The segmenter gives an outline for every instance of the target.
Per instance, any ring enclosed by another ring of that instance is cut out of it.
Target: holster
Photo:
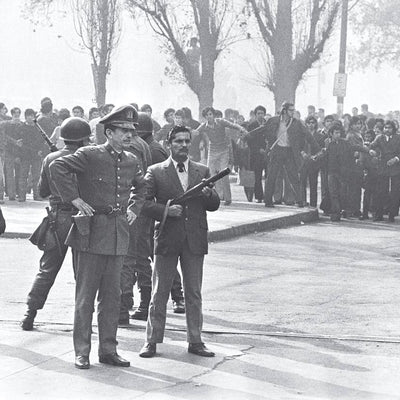
[[[29,240],[41,250],[50,250],[57,246],[57,243],[53,233],[50,228],[50,224],[49,217],[47,216],[43,218],[41,223],[38,227],[33,233],[30,237]]]
[[[89,247],[91,222],[92,217],[81,215],[72,216],[73,223],[69,232],[67,236],[66,243],[72,247],[76,247],[84,249]]]

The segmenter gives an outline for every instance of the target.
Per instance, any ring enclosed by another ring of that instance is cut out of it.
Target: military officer
[[[118,324],[120,301],[120,278],[123,261],[128,249],[129,241],[129,224],[133,223],[140,211],[145,197],[145,183],[139,161],[132,153],[124,151],[124,147],[130,144],[137,120],[137,112],[134,107],[127,105],[114,110],[99,121],[104,127],[106,143],[98,146],[79,149],[75,154],[56,159],[50,166],[51,175],[64,202],[73,204],[79,211],[65,242],[75,250],[76,284],[74,328],[73,335],[75,354],[75,366],[80,369],[90,368],[89,356],[91,345],[92,317],[96,295],[98,300],[97,311],[99,338],[99,362],[124,367],[130,366],[129,362],[118,355],[116,348],[117,344],[116,336]],[[72,176],[76,174],[77,180],[76,184]]]
[[[64,140],[65,146],[60,150],[49,154],[43,161],[39,183],[39,195],[44,198],[49,197],[50,208],[51,208],[49,216],[54,223],[55,232],[42,233],[43,238],[38,237],[38,234],[32,235],[31,240],[43,250],[43,254],[40,260],[40,267],[27,298],[27,304],[28,308],[21,323],[22,329],[28,331],[33,329],[33,324],[38,310],[42,309],[44,305],[50,290],[63,263],[68,248],[64,243],[68,232],[72,223],[72,215],[76,214],[78,210],[71,204],[63,202],[57,191],[54,182],[51,180],[49,166],[52,161],[63,156],[75,153],[77,149],[89,143],[90,129],[89,124],[84,120],[80,118],[69,118],[64,120],[60,128],[60,138]],[[50,238],[50,242],[45,241]]]

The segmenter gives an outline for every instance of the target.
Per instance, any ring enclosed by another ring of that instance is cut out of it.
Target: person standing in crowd
[[[364,140],[361,131],[362,124],[359,117],[352,117],[350,121],[349,130],[347,133],[346,138],[350,144],[354,152],[354,166],[351,173],[349,186],[350,192],[349,206],[350,214],[345,216],[359,218],[361,215],[360,209],[361,205],[361,190],[363,178],[363,166],[365,154],[369,149],[364,144]]]
[[[100,123],[100,119],[103,118],[110,113],[111,113],[114,107],[114,104],[110,103],[108,103],[101,107],[100,112],[100,117],[98,120],[94,119],[92,124],[92,132],[91,141],[98,145],[99,144],[104,144],[106,141],[106,137],[104,129],[104,124]],[[94,135],[93,132],[93,127],[94,129]]]
[[[155,258],[152,283],[153,287],[146,330],[146,342],[138,355],[146,358],[153,357],[156,353],[156,344],[163,342],[166,317],[166,306],[179,259],[182,271],[186,303],[187,338],[189,343],[188,351],[199,356],[210,357],[216,355],[203,344],[201,336],[202,326],[202,301],[201,292],[204,255],[208,252],[206,211],[214,211],[218,209],[220,201],[218,195],[214,189],[205,186],[199,195],[188,200],[182,205],[169,205],[168,200],[175,198],[210,176],[209,168],[201,164],[189,160],[188,155],[191,139],[189,128],[175,126],[170,132],[167,139],[170,147],[171,156],[164,162],[151,166],[146,173],[147,191],[147,198],[143,210],[146,215],[159,221],[155,228]]]
[[[21,115],[21,111],[17,106],[11,109],[12,119],[4,122],[0,124],[0,128],[3,132],[5,147],[4,163],[5,177],[5,181],[7,189],[8,199],[11,201],[15,201],[18,190],[20,176],[21,158],[21,145],[22,147],[21,131],[23,124],[20,119]]]
[[[309,144],[306,144],[307,149],[306,151],[310,158],[305,159],[302,167],[300,171],[300,179],[302,195],[302,201],[307,204],[307,180],[309,184],[310,199],[309,203],[311,207],[317,207],[318,201],[318,196],[317,192],[318,184],[318,179],[319,173],[321,169],[321,161],[313,160],[311,156],[316,156],[312,152]],[[320,149],[324,148],[325,142],[325,137],[318,129],[318,122],[316,118],[312,116],[306,117],[305,123],[318,145]]]
[[[72,114],[74,117],[78,117],[83,119],[87,119],[85,118],[84,109],[79,105],[77,105],[72,108]]]
[[[64,243],[72,223],[72,217],[78,210],[71,204],[63,201],[59,195],[54,182],[50,175],[50,167],[51,162],[66,155],[73,154],[79,148],[89,143],[90,129],[88,124],[84,120],[77,118],[69,118],[62,123],[61,130],[61,136],[65,143],[64,148],[56,152],[50,153],[43,161],[38,188],[40,196],[44,198],[49,198],[50,210],[50,217],[54,224],[55,231],[49,232],[45,237],[48,242],[40,243],[41,238],[30,238],[34,242],[43,250],[43,254],[40,260],[40,267],[27,298],[27,310],[21,323],[22,329],[28,331],[32,330],[37,311],[42,309],[45,303],[50,290],[54,283],[57,275],[64,261],[68,247]],[[58,237],[54,241],[54,236]],[[47,227],[48,230],[53,228]]]
[[[283,102],[279,116],[272,117],[267,121],[264,131],[265,137],[271,145],[270,160],[266,182],[265,195],[265,207],[274,207],[272,199],[275,188],[275,184],[279,170],[283,167],[286,171],[289,183],[295,195],[296,204],[300,207],[304,206],[301,196],[299,174],[304,158],[309,157],[305,151],[306,142],[310,144],[313,154],[319,152],[319,147],[314,138],[301,121],[294,118],[293,116],[295,109],[293,103]]]
[[[105,145],[83,147],[75,153],[55,160],[50,165],[51,176],[64,203],[70,203],[80,211],[75,218],[66,242],[75,252],[76,291],[73,339],[75,352],[75,366],[80,369],[90,368],[89,355],[91,347],[92,317],[96,295],[98,300],[99,362],[122,367],[130,366],[129,362],[118,355],[116,338],[120,304],[120,276],[124,257],[127,253],[129,242],[129,224],[133,223],[140,211],[146,192],[143,174],[139,162],[134,155],[123,150],[124,146],[129,145],[137,120],[137,112],[130,104],[118,108],[100,120],[104,127],[107,140]],[[76,174],[77,182],[73,179]]]
[[[64,108],[60,108],[57,118],[58,125],[54,130],[50,138],[51,142],[55,144],[58,149],[59,149],[63,148],[64,144],[64,142],[61,138],[61,132],[60,127],[63,121],[68,118],[70,117],[70,113],[68,109]]]
[[[211,175],[214,175],[229,166],[229,145],[230,147],[229,139],[226,133],[226,128],[236,129],[242,133],[248,132],[243,127],[222,118],[216,118],[216,110],[212,107],[206,107],[202,112],[203,117],[207,120],[203,123],[197,129],[192,132],[195,136],[202,133],[206,134],[209,140],[209,146],[208,165]],[[224,199],[224,204],[229,205],[232,203],[229,176],[227,175],[216,183],[216,190],[220,197]]]
[[[0,103],[0,122],[4,121],[11,120],[11,117],[7,115],[8,110],[5,104],[1,102]]]
[[[57,115],[53,111],[53,103],[49,97],[46,97],[41,100],[41,105],[40,114],[37,120],[38,123],[45,132],[48,137],[50,137],[54,131],[57,125]]]
[[[192,138],[192,142],[189,151],[189,156],[192,161],[200,162],[206,165],[208,154],[208,137],[203,133]],[[187,107],[183,107],[182,110],[184,114],[183,122],[184,126],[186,126],[193,130],[197,129],[200,125],[200,123],[193,119],[191,110]]]
[[[382,221],[383,217],[385,202],[388,197],[389,201],[389,222],[395,222],[395,217],[398,213],[398,208],[400,201],[400,135],[398,135],[396,126],[391,120],[385,121],[383,134],[376,137],[374,141],[370,145],[370,155],[374,157],[378,155],[377,150],[380,154],[380,173],[377,185],[376,212],[373,221]]]
[[[154,134],[155,140],[161,143],[166,150],[168,151],[168,147],[166,143],[166,140],[168,133],[172,128],[175,124],[175,118],[174,120],[175,113],[175,109],[171,108],[168,108],[164,113],[164,119],[165,119],[167,123],[163,125],[163,126],[159,131],[155,131]]]
[[[153,130],[154,132],[158,132],[161,128],[161,127],[157,121],[152,118],[152,116],[153,110],[150,104],[144,104],[140,109],[141,112],[145,112],[151,118],[153,126]]]
[[[344,134],[344,130],[342,124],[338,122],[334,122],[330,127],[328,132],[330,137],[326,141],[326,152],[328,180],[330,201],[331,205],[330,208],[330,221],[337,222],[341,220],[342,210],[348,209],[348,202],[349,198],[348,189],[351,174],[353,173],[354,163],[354,152],[349,142],[343,138]]]
[[[36,114],[33,109],[27,109],[24,114],[25,116],[25,122],[21,128],[20,134],[20,138],[22,141],[22,145],[20,149],[21,167],[19,185],[18,201],[22,202],[26,201],[26,197],[28,185],[28,179],[29,173],[31,173],[33,193],[33,200],[40,200],[38,185],[40,174],[41,165],[45,154],[47,153],[48,147],[39,133],[33,122]]]
[[[248,146],[249,148],[250,170],[254,172],[254,192],[255,198],[258,203],[262,203],[264,196],[264,191],[262,181],[263,171],[267,176],[267,145],[262,130],[254,135],[249,136],[247,140]],[[255,116],[255,120],[249,124],[247,130],[251,131],[261,126],[264,126],[267,122],[265,118],[266,114],[266,109],[261,104],[254,109]]]

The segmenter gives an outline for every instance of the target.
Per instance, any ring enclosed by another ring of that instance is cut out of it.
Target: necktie
[[[178,162],[177,165],[178,170],[179,172],[183,172],[185,171],[185,167],[183,163],[182,162]]]

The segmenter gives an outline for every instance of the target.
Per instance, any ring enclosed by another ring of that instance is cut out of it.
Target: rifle
[[[49,147],[51,152],[53,152],[58,151],[58,150],[55,144],[51,142],[49,138],[43,129],[37,121],[36,117],[33,122],[41,134],[44,140]]]
[[[195,186],[191,188],[181,195],[170,201],[169,205],[183,204],[186,201],[199,195],[204,187],[212,185],[215,182],[221,179],[232,171],[228,168],[225,169],[207,179],[204,180]]]
[[[182,204],[187,201],[191,199],[200,195],[203,188],[212,184],[230,173],[232,171],[228,167],[207,179],[201,180],[203,181],[188,190],[181,195],[173,199],[168,200],[160,223],[158,236],[162,231],[166,221],[168,214],[168,209],[170,205]]]

